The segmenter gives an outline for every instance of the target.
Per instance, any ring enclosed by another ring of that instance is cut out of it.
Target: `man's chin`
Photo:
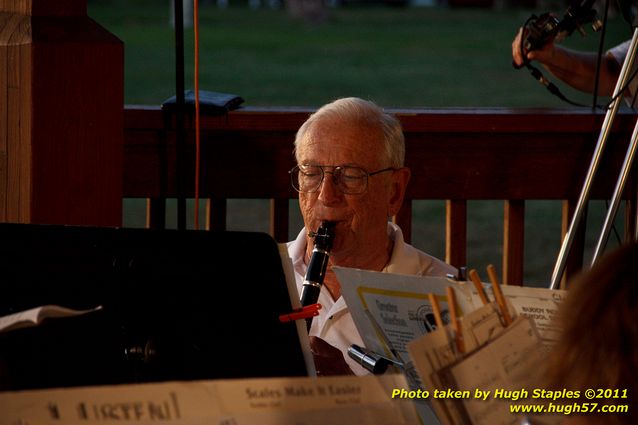
[[[333,265],[342,265],[352,256],[348,254],[352,251],[347,249],[347,247],[342,244],[340,240],[337,239],[333,244],[332,248],[330,252],[330,260]]]

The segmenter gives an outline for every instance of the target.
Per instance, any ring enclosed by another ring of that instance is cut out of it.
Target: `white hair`
[[[385,112],[381,107],[370,101],[354,97],[349,97],[336,100],[321,107],[307,119],[297,132],[294,144],[296,155],[307,133],[311,129],[312,125],[322,119],[329,118],[334,118],[356,122],[364,123],[369,126],[375,126],[383,131],[383,142],[385,149],[385,155],[391,167],[400,168],[404,166],[405,152],[405,141],[401,125],[397,118],[390,114]]]

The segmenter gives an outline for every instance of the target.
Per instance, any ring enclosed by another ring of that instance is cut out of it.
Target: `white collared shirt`
[[[322,308],[319,315],[314,318],[310,331],[310,335],[319,337],[342,351],[347,362],[355,374],[364,375],[370,373],[346,355],[348,347],[353,344],[364,346],[362,339],[356,328],[344,299],[340,297],[335,301],[326,287],[322,286],[318,301]],[[382,272],[411,275],[444,276],[450,273],[456,275],[456,269],[449,265],[415,248],[404,241],[401,229],[395,224],[388,222],[388,232],[390,239],[394,242],[391,258],[387,265],[383,268]],[[301,293],[307,266],[304,261],[306,249],[306,229],[302,229],[295,240],[287,243],[288,252],[293,264],[298,292]]]

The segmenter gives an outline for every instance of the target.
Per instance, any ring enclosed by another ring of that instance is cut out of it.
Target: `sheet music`
[[[466,354],[456,352],[450,325],[423,336],[410,344],[409,349],[417,371],[428,389],[450,389],[468,392],[468,397],[433,399],[433,406],[443,425],[489,424],[500,425],[517,425],[521,419],[510,413],[509,404],[513,401],[500,399],[494,396],[483,399],[475,395],[476,390],[487,391],[520,389],[530,382],[543,357],[543,350],[539,349],[540,339],[534,325],[528,318],[518,316],[510,326],[491,333],[488,339],[480,342],[476,347],[467,347]],[[490,316],[489,310],[494,309],[494,316],[498,315],[491,303],[482,308],[484,317]],[[464,335],[468,335],[473,324],[464,323]]]
[[[529,383],[534,374],[538,369],[543,356],[542,351],[538,349],[540,338],[532,322],[525,318],[520,318],[513,323],[498,337],[493,339],[485,346],[467,356],[461,361],[441,371],[453,384],[454,388],[473,391],[477,389],[493,391],[497,389],[502,390],[519,390]],[[510,412],[509,405],[513,402],[509,399],[503,400],[493,397],[489,397],[485,400],[472,397],[461,400],[473,424],[515,425],[519,423],[520,418]]]
[[[344,268],[334,268],[341,285],[343,296],[367,348],[391,358],[393,348],[406,363],[406,376],[412,388],[439,389],[457,385],[457,377],[472,388],[488,388],[489,378],[505,386],[505,380],[514,380],[516,373],[529,372],[528,366],[546,352],[543,348],[551,345],[560,332],[554,317],[567,292],[515,286],[501,286],[510,315],[518,325],[505,328],[500,310],[494,301],[484,306],[473,284],[437,277],[406,276]],[[509,375],[504,377],[488,367],[484,370],[497,374],[484,377],[487,381],[473,383],[462,373],[463,365],[472,364],[472,359],[480,357],[489,365],[500,358],[490,348],[495,341],[511,343],[512,337],[506,336],[506,331],[510,335],[520,332],[526,346],[508,347],[511,362]],[[439,420],[446,425],[464,424],[475,415],[497,420],[494,411],[485,408],[485,402],[472,410],[466,409],[461,401],[450,399],[430,400]],[[450,325],[437,330],[427,294],[432,292],[439,301],[444,323],[449,322],[446,290],[449,286],[455,290],[458,305],[457,309],[465,347],[465,352],[459,354]],[[484,284],[489,299],[494,300],[490,284]],[[525,356],[516,354],[521,350],[530,352]],[[524,333],[533,328],[533,334]],[[537,325],[542,333],[542,338],[537,330]],[[462,360],[467,356],[473,356],[468,360]],[[514,367],[517,363],[524,366]],[[525,332],[519,329],[525,326]]]
[[[423,384],[423,388],[431,390],[435,388],[443,388],[443,385],[435,372],[453,363],[457,357],[455,351],[454,342],[448,325],[445,328],[436,330],[413,341],[409,344],[408,349],[416,371],[421,379]],[[432,400],[431,405],[438,419],[442,425],[455,425],[459,419],[455,411],[448,404],[449,400]]]
[[[449,388],[450,384],[443,379],[439,372],[456,363],[464,355],[457,351],[451,324],[439,329],[418,338],[411,342],[408,347],[410,355],[413,360],[415,369],[422,380],[425,388],[431,390]],[[482,346],[503,333],[504,328],[496,303],[490,303],[460,318],[464,344],[466,352],[470,352]],[[452,399],[432,399],[432,405],[441,422],[445,425],[463,424],[467,421],[462,412],[456,405],[459,401]]]
[[[366,348],[384,356],[404,363],[404,372],[410,388],[417,389],[423,386],[408,351],[407,344],[418,337],[436,329],[434,314],[428,298],[428,293],[432,293],[438,298],[444,321],[447,321],[448,313],[446,287],[457,286],[457,282],[441,277],[402,275],[339,267],[332,268],[341,284],[342,293],[357,328],[364,342]],[[438,421],[431,410],[429,401],[420,400],[416,404],[424,423],[435,425]],[[460,312],[467,312],[475,308],[463,298],[458,301]]]
[[[406,400],[390,399],[393,388],[404,388],[407,384],[401,375],[359,377],[350,376],[321,378],[276,378],[181,382],[44,390],[0,393],[0,423],[10,425],[17,424],[28,425],[93,425],[116,422],[122,425],[161,423],[167,425],[284,425],[350,425],[354,423],[365,425],[410,425],[419,423],[412,403]]]
[[[547,348],[554,343],[560,335],[561,329],[555,318],[559,306],[567,295],[567,291],[563,290],[551,290],[546,288],[528,287],[509,285],[501,285],[502,292],[506,299],[511,311],[518,315],[530,318],[534,322],[543,343]],[[460,292],[465,293],[466,301],[478,306],[480,302],[477,291],[473,286],[467,285],[462,285]],[[489,283],[483,283],[489,299],[494,300],[493,292]]]
[[[504,295],[512,305],[519,315],[532,319],[544,345],[550,346],[559,338],[561,331],[561,327],[556,319],[556,315],[559,307],[567,295],[567,291],[563,290],[552,290],[544,288],[513,286],[502,286],[502,291]]]
[[[401,275],[340,267],[334,267],[333,269],[341,285],[342,294],[347,304],[356,326],[367,348],[393,359],[393,354],[368,317],[372,316],[394,348],[404,360],[409,360],[407,344],[418,337],[436,329],[435,319],[428,298],[428,293],[434,293],[439,299],[444,322],[448,315],[446,291],[447,286],[454,286],[458,284],[448,278]],[[461,313],[470,311],[475,308],[463,298],[459,301]]]
[[[100,310],[103,306],[98,306],[92,309],[82,310],[76,310],[56,305],[46,305],[5,316],[0,317],[0,332],[5,332],[16,329],[33,326],[37,326],[47,319],[78,316]]]

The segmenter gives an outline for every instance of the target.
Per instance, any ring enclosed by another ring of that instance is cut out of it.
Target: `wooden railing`
[[[599,134],[602,118],[587,111],[483,109],[456,109],[452,110],[395,110],[403,125],[406,138],[406,164],[413,171],[405,205],[396,219],[409,239],[412,228],[412,200],[446,200],[446,261],[457,266],[466,265],[467,225],[467,200],[504,200],[503,241],[503,279],[506,284],[521,284],[523,280],[524,217],[526,200],[562,200],[564,229],[575,204]],[[233,198],[271,199],[270,233],[280,242],[288,239],[288,202],[297,195],[290,186],[287,172],[294,164],[292,148],[295,132],[311,111],[307,109],[285,109],[245,108],[221,117],[202,117],[200,198],[208,199],[207,229],[225,229],[227,200]],[[188,116],[186,124],[187,136],[183,146],[185,162],[181,188],[176,183],[176,154],[174,118],[165,116],[159,108],[130,106],[125,109],[124,176],[123,197],[148,199],[147,222],[148,227],[161,227],[164,220],[164,199],[179,196],[192,197],[194,161],[193,120]],[[602,165],[592,191],[591,199],[606,199],[611,195],[635,119],[631,113],[620,113],[616,118]],[[575,243],[566,275],[579,271],[582,264],[583,237]],[[635,232],[634,220],[627,220],[626,233]],[[634,172],[627,193],[636,194]],[[628,202],[627,217],[633,216],[633,202]]]

